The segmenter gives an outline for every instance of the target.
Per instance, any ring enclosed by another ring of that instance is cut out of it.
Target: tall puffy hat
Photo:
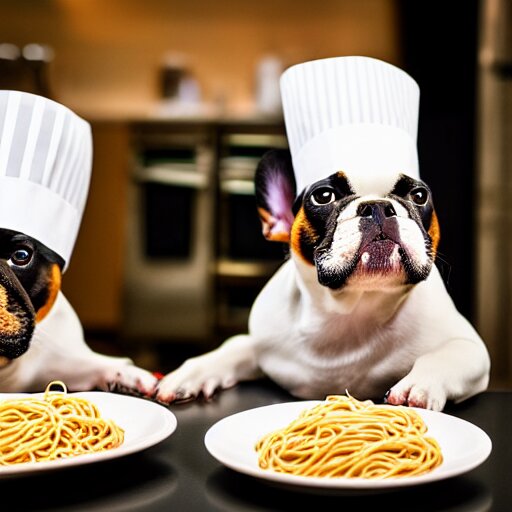
[[[64,259],[67,268],[78,233],[88,193],[92,164],[92,139],[90,125],[65,106],[43,97],[23,92],[0,90],[0,228],[18,231],[30,236],[47,246]]]
[[[338,171],[345,171],[349,178],[363,184],[389,180],[401,173],[419,179],[419,168],[416,142],[419,112],[419,88],[416,82],[404,71],[388,63],[369,57],[350,56],[317,60],[295,65],[287,69],[283,74],[280,82],[286,131],[294,168],[298,192],[302,191],[305,187]]]

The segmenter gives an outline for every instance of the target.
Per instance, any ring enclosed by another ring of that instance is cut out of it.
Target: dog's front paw
[[[438,411],[442,411],[446,403],[447,397],[442,387],[429,379],[423,382],[414,380],[407,375],[386,393],[385,400],[388,404],[397,405],[404,405]]]
[[[158,401],[166,404],[177,401],[184,401],[196,398],[202,395],[208,399],[219,389],[224,389],[232,386],[237,382],[229,370],[224,366],[215,353],[210,353],[204,355],[186,360],[181,366],[160,380],[156,394],[156,398]]]
[[[151,373],[134,365],[121,365],[107,368],[103,373],[102,380],[100,384],[100,388],[106,390],[125,394],[140,395],[148,397],[154,396],[158,383],[158,379]]]

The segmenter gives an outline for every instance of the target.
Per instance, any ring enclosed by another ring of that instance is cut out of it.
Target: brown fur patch
[[[14,314],[8,311],[8,296],[7,292],[3,286],[0,286],[0,331],[5,334],[12,335],[18,334],[22,326],[19,318]]]
[[[318,240],[318,236],[307,218],[303,207],[301,207],[296,216],[291,231],[290,243],[292,251],[301,256],[306,263],[313,265],[312,257],[310,254],[314,245]]]
[[[440,228],[438,218],[434,210],[433,211],[430,225],[428,233],[431,238],[432,242],[432,251],[433,257],[435,257],[439,243],[440,239]]]
[[[262,230],[264,237],[268,240],[272,241],[288,243],[290,239],[290,236],[288,232],[284,230],[275,230],[275,227],[278,221],[267,210],[259,206],[257,210],[262,224]]]
[[[51,309],[56,299],[58,293],[61,287],[61,272],[59,267],[56,263],[51,266],[48,288],[48,297],[46,302],[38,311],[36,317],[36,323],[44,319]]]

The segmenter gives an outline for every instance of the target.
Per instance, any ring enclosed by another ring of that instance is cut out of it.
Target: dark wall
[[[477,51],[478,33],[478,0],[400,0],[402,45],[404,58],[403,67],[420,85],[420,110],[418,144],[421,178],[431,186],[441,227],[441,237],[438,265],[450,293],[461,312],[471,320],[474,316],[474,281],[473,277],[475,234],[475,136]]]

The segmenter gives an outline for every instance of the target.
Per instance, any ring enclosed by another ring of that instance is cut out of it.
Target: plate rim
[[[473,430],[480,438],[482,445],[476,458],[462,467],[441,471],[442,466],[426,474],[404,478],[403,477],[389,478],[380,480],[372,479],[312,477],[279,473],[230,460],[217,452],[213,439],[218,431],[235,419],[249,413],[253,414],[259,410],[271,410],[285,406],[289,407],[294,406],[308,408],[323,402],[323,400],[297,400],[271,404],[243,410],[220,419],[208,429],[204,437],[205,447],[212,457],[225,466],[236,471],[259,479],[290,486],[300,487],[348,490],[364,490],[387,489],[425,484],[447,479],[470,471],[483,463],[490,456],[492,449],[492,440],[484,430],[471,422],[448,413],[412,407],[410,408],[419,412],[427,422],[430,415],[447,418],[451,421],[458,422]],[[269,431],[274,427],[269,427]]]
[[[7,465],[0,465],[0,479],[65,468],[90,464],[103,461],[115,459],[142,451],[164,440],[174,433],[178,426],[176,415],[168,408],[160,404],[141,397],[105,391],[78,391],[68,392],[69,396],[83,397],[94,403],[94,399],[100,396],[104,399],[121,402],[144,403],[143,407],[158,411],[159,419],[158,424],[159,428],[133,443],[123,444],[117,447],[100,452],[80,455],[73,457],[48,461],[30,462]],[[43,396],[45,392],[36,392],[34,393],[0,393],[0,401],[12,398],[32,397]],[[108,416],[108,412],[102,411],[102,415]],[[100,404],[101,409],[105,406]]]

